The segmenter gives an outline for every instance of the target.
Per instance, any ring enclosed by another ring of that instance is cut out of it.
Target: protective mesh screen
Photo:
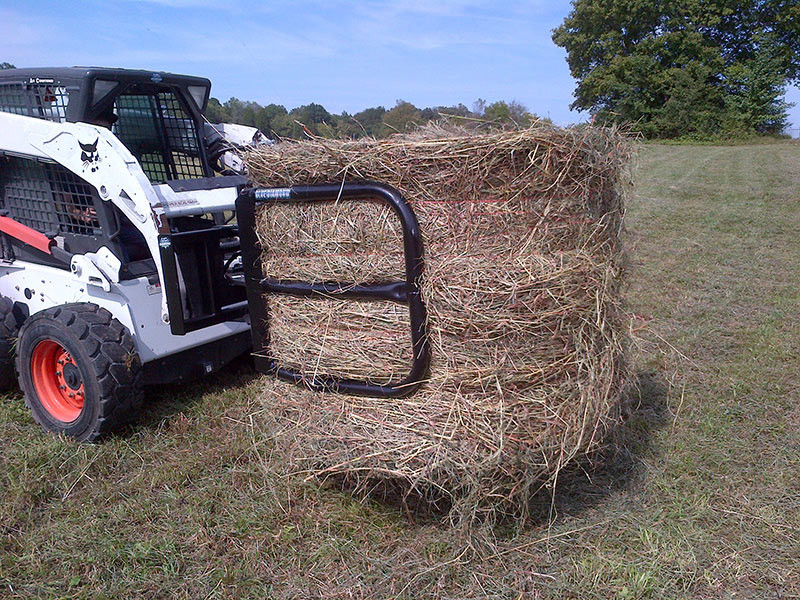
[[[43,85],[29,85],[30,90],[33,95],[34,106],[33,107],[33,116],[43,118],[51,121],[62,122],[66,122],[66,111],[69,98],[66,87],[51,85]]]
[[[66,111],[69,99],[68,90],[64,87],[51,84],[32,84],[23,86],[22,84],[0,84],[0,110],[7,112],[40,118],[58,122],[66,122]]]
[[[20,84],[0,84],[0,110],[16,114],[25,115],[29,115],[30,108],[26,97],[24,87]]]
[[[112,130],[139,161],[146,175],[153,183],[162,183],[167,180],[199,178],[205,176],[201,160],[196,128],[190,115],[185,111],[174,92],[165,91],[152,94],[143,93],[123,94],[116,99],[115,110],[118,119]]]
[[[96,210],[97,195],[93,187],[60,165],[44,164],[29,159],[9,158],[0,167],[0,202],[11,218],[42,233],[68,233],[84,235],[100,235],[100,226]]]
[[[43,233],[55,232],[58,228],[58,224],[53,206],[50,186],[45,173],[44,165],[36,161],[17,158],[9,158],[0,168],[2,187],[2,208],[8,211],[8,216],[25,225]]]
[[[93,235],[100,233],[100,224],[98,219],[95,205],[96,193],[92,186],[69,171],[58,165],[45,165],[45,169],[52,192],[56,216],[60,226],[59,231],[66,233]]]

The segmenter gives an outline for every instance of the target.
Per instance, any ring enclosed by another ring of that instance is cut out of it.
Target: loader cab
[[[0,111],[57,122],[84,122],[109,128],[136,159],[152,186],[182,192],[241,186],[245,180],[240,177],[217,178],[209,161],[203,116],[210,93],[210,81],[205,78],[148,71],[86,67],[0,70]],[[59,247],[73,254],[85,254],[107,246],[122,264],[121,277],[127,280],[146,276],[158,281],[156,265],[141,235],[116,206],[100,199],[94,187],[61,165],[51,161],[3,154],[0,148],[0,209],[14,220],[58,240]],[[180,267],[181,307],[173,308],[200,327],[211,316],[221,319],[219,306],[243,299],[243,290],[227,281],[233,258],[239,246],[234,226],[226,223],[233,215],[220,212],[169,218],[171,233],[182,236],[180,244],[175,243],[175,259]],[[0,254],[65,268],[53,258],[1,236]]]
[[[210,92],[210,81],[205,78],[149,71],[87,67],[46,69],[12,69],[0,71],[0,110],[58,122],[84,122],[106,126],[108,115],[115,115],[111,129],[140,163],[145,173],[153,184],[213,176],[205,149],[203,118]]]
[[[108,127],[138,160],[152,184],[214,176],[206,155],[202,124],[211,82],[204,78],[136,70],[73,67],[69,68],[13,69],[0,71],[0,111],[57,122],[84,122]],[[72,253],[92,252],[103,246],[108,246],[122,262],[124,274],[133,277],[156,271],[140,235],[116,207],[100,200],[94,188],[59,164],[13,156],[0,156],[0,208],[17,221],[45,234],[59,237],[65,250]],[[51,260],[21,246],[3,251],[25,259],[47,262]]]

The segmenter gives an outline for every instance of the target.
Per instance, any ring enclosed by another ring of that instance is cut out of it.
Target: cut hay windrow
[[[449,126],[432,126],[384,140],[328,140],[288,141],[247,153],[246,160],[254,183],[269,187],[372,180],[393,185],[412,204],[424,236],[425,270],[421,285],[428,312],[428,330],[432,351],[429,378],[416,394],[400,399],[379,399],[320,393],[283,383],[269,384],[264,399],[265,412],[284,425],[279,441],[296,467],[321,476],[341,476],[364,492],[383,481],[427,499],[447,499],[454,519],[463,523],[507,514],[524,518],[528,498],[574,458],[596,450],[616,415],[628,374],[626,361],[627,331],[620,291],[624,254],[620,238],[624,213],[624,180],[631,149],[623,136],[613,130],[593,127],[564,129],[541,125],[523,130],[483,133]],[[274,278],[365,283],[404,279],[401,225],[389,207],[376,203],[340,201],[321,204],[281,204],[262,207],[256,219],[264,273]],[[382,383],[405,376],[412,362],[408,307],[393,302],[268,296],[271,351],[280,364],[309,374],[330,374]]]

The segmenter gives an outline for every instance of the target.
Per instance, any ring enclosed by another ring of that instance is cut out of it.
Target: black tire
[[[14,352],[19,331],[19,327],[15,316],[13,313],[14,305],[13,301],[6,297],[0,295],[0,390],[4,391],[12,388],[16,386],[17,381],[14,362]]]
[[[94,441],[133,419],[143,402],[141,363],[130,335],[126,328],[105,309],[89,303],[74,303],[51,308],[31,316],[20,329],[17,350],[17,369],[24,398],[35,419],[46,431],[64,434],[82,441]]]

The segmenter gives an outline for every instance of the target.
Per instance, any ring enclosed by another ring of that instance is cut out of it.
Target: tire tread
[[[4,296],[0,296],[0,389],[4,390],[12,388],[16,383],[16,377],[14,357],[14,347],[19,331],[19,325],[13,312],[14,304],[12,300]]]
[[[59,322],[73,333],[84,345],[97,377],[100,391],[99,413],[93,427],[79,438],[84,441],[96,441],[134,419],[143,402],[142,369],[133,339],[126,328],[107,310],[91,303],[71,303],[42,311],[29,318],[24,327],[41,319],[52,319]],[[30,409],[30,395],[21,376],[20,381],[26,404]],[[22,372],[21,358],[17,356],[17,371]],[[46,423],[36,420],[47,429]]]

